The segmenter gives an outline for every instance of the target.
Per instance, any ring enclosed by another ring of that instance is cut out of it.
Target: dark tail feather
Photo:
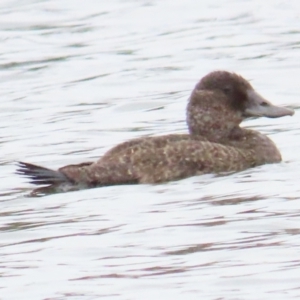
[[[38,185],[49,185],[63,183],[70,183],[71,181],[63,174],[61,172],[49,169],[39,166],[36,165],[23,162],[18,162],[18,168],[16,171],[17,174],[31,178],[30,179],[30,183]]]

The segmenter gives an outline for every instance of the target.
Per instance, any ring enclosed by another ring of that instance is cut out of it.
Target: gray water
[[[227,300],[254,299],[299,299],[300,293],[300,159],[300,130],[298,108],[300,101],[300,1],[221,0],[217,1],[173,0],[113,0],[109,1],[83,0],[1,0],[0,5],[0,129],[1,154],[0,239],[0,299],[28,299],[33,300],[86,299],[202,299]],[[95,160],[111,147],[128,139],[155,134],[185,132],[185,108],[187,99],[196,82],[207,73],[217,69],[234,71],[249,79],[258,92],[274,103],[294,108],[297,112],[292,118],[248,120],[243,125],[269,135],[275,142],[283,155],[283,162],[275,165],[266,165],[227,176],[206,175],[159,185],[115,186],[36,198],[26,197],[32,187],[25,179],[15,175],[15,161],[22,160],[54,168],[69,164]]]

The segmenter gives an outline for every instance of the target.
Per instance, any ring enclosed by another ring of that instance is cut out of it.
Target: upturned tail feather
[[[72,183],[70,179],[66,177],[63,173],[33,164],[22,162],[17,162],[18,166],[18,168],[16,171],[17,174],[30,178],[30,183],[38,185],[54,185],[64,183]]]

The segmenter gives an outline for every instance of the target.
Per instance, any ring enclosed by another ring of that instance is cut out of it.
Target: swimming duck
[[[274,143],[265,135],[258,132],[240,127],[240,122],[249,117],[265,117],[276,118],[294,114],[293,110],[273,105],[256,92],[249,82],[239,75],[225,71],[214,71],[202,78],[196,85],[189,98],[187,108],[187,116],[188,134],[171,134],[162,136],[144,137],[127,141],[116,146],[103,155],[98,161],[64,166],[56,171],[39,166],[23,162],[19,162],[17,173],[29,177],[31,183],[44,186],[34,190],[32,195],[56,192],[63,192],[87,188],[112,185],[147,183],[159,183],[186,178],[192,176],[207,173],[235,172],[267,163],[277,163],[281,161],[281,155]]]

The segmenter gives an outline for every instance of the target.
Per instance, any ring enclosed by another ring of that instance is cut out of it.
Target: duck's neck
[[[221,93],[213,92],[206,92],[195,89],[190,98],[187,107],[187,122],[190,135],[195,136],[202,136],[208,139],[209,141],[218,143],[224,139],[228,139],[234,128],[239,127],[239,125],[243,120],[241,112],[231,109],[227,104],[228,100],[226,96]]]
[[[241,127],[236,127],[234,123],[229,122],[225,122],[221,119],[217,119],[209,115],[210,114],[200,116],[196,116],[195,114],[191,115],[187,114],[188,122],[188,127],[190,135],[195,137],[200,136],[204,137],[208,140],[212,142],[218,143],[222,143],[222,141],[230,139],[234,131],[237,131],[237,135],[239,130],[234,128],[239,128]]]

